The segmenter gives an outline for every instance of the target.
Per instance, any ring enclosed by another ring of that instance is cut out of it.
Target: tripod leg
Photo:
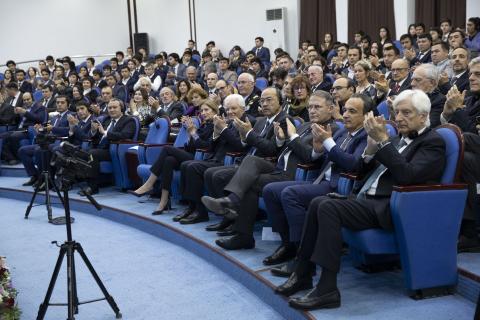
[[[38,189],[41,184],[40,182],[35,188],[34,193],[32,196],[31,200],[28,207],[27,208],[24,219],[28,219],[29,214],[33,206],[34,201],[38,192]]]
[[[112,296],[109,294],[95,270],[93,266],[86,255],[80,243],[75,243],[75,250],[78,251],[84,262],[87,267],[98,285],[115,314],[117,319],[120,319],[122,316],[118,307]]]
[[[52,219],[52,211],[50,194],[49,189],[49,183],[50,179],[48,171],[43,173],[45,185],[45,192],[47,212],[48,216],[48,220],[51,221]]]
[[[75,307],[75,300],[76,286],[74,282],[74,261],[73,257],[74,253],[74,249],[75,243],[67,243],[63,245],[65,245],[67,249],[66,248],[67,260],[67,280],[68,302],[68,316],[67,320],[74,320],[74,316],[76,308]]]
[[[51,296],[52,293],[54,289],[55,283],[57,279],[66,251],[65,247],[63,245],[60,249],[59,255],[50,282],[45,298],[42,304],[40,305],[36,320],[43,320],[47,310]]]
[[[64,206],[64,202],[63,197],[60,192],[56,184],[52,178],[50,177],[49,176],[51,186],[52,186],[60,200],[63,206]]]
[[[74,252],[73,250],[72,257],[72,276],[73,292],[74,312],[76,314],[78,314],[78,308],[79,304],[77,290],[76,274],[75,263],[75,257]]]

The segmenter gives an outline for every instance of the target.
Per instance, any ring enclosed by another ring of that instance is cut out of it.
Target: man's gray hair
[[[398,104],[406,100],[410,101],[419,114],[427,114],[426,126],[430,126],[429,114],[431,109],[431,103],[429,98],[426,93],[422,91],[417,89],[407,90],[402,91],[399,95],[398,94],[393,102],[393,107],[394,111],[397,108]]]
[[[313,97],[319,97],[325,99],[326,103],[328,106],[332,106],[336,104],[335,103],[334,99],[331,94],[325,91],[321,90],[318,90],[311,94],[310,98]]]
[[[241,95],[237,94],[232,94],[230,95],[229,95],[225,98],[224,103],[225,107],[228,103],[235,103],[244,108],[245,108],[245,103],[244,99]]]
[[[469,62],[469,67],[470,69],[474,66],[480,63],[480,57],[475,57],[477,58],[472,59],[470,63]]]
[[[247,72],[243,72],[245,73],[241,73],[240,76],[247,77],[250,82],[255,82],[255,80],[252,74],[251,74]]]
[[[438,85],[439,73],[439,72],[436,66],[432,64],[422,64],[416,68],[422,68],[425,72],[425,76],[429,79],[433,80],[435,83],[435,85]]]

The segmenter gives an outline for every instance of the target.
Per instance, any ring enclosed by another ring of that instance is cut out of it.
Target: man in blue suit
[[[28,127],[45,122],[46,118],[46,108],[39,103],[34,103],[32,94],[30,92],[26,92],[22,95],[23,103],[23,107],[15,107],[14,112],[17,116],[19,120],[17,128],[15,131],[9,131],[4,133],[0,136],[3,140],[3,148],[2,153],[3,159],[11,165],[19,164],[17,152],[20,146],[20,141],[24,139],[28,139]]]
[[[262,61],[264,68],[264,69],[268,71],[270,67],[270,52],[268,48],[264,47],[263,46],[264,42],[264,38],[262,37],[256,37],[255,40],[255,46],[251,51],[255,53],[256,57],[257,57]]]
[[[345,130],[340,130],[332,136],[330,127],[313,126],[312,131],[313,135],[314,157],[318,163],[322,163],[319,175],[313,183],[305,181],[292,181],[272,183],[267,185],[263,190],[263,195],[268,214],[271,219],[273,231],[278,232],[282,239],[282,244],[273,254],[264,259],[263,264],[268,265],[278,264],[294,257],[300,241],[307,208],[312,199],[320,195],[336,192],[338,180],[341,172],[353,171],[355,165],[360,158],[366,146],[367,136],[363,126],[364,115],[373,109],[374,105],[370,97],[362,94],[355,94],[346,102],[344,116]],[[289,264],[271,270],[276,275],[285,276],[290,273],[291,266]]]
[[[68,100],[66,95],[58,95],[56,98],[56,102],[58,115],[51,119],[51,123],[47,124],[45,127],[40,124],[34,125],[37,132],[42,129],[58,137],[67,137],[69,132],[68,115],[72,113],[68,111]],[[35,156],[37,167],[42,168],[40,152],[40,146],[37,144],[21,147],[19,150],[19,157],[25,168],[27,173],[31,179],[24,184],[26,186],[33,185],[38,179],[40,172],[35,166],[34,157]],[[53,144],[48,148],[52,151]]]
[[[178,54],[176,53],[170,53],[168,56],[167,60],[169,65],[169,69],[166,78],[166,85],[170,85],[168,86],[174,85],[179,81],[185,79],[186,79],[186,66],[180,63],[180,58]]]

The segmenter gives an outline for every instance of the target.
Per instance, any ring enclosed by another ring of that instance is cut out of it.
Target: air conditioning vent
[[[280,8],[278,9],[272,9],[266,10],[266,15],[267,21],[278,20],[282,20],[282,9]]]

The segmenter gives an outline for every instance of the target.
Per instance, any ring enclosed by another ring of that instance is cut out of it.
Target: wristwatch
[[[378,150],[379,149],[381,149],[387,145],[391,143],[390,142],[389,140],[387,140],[377,143]]]

